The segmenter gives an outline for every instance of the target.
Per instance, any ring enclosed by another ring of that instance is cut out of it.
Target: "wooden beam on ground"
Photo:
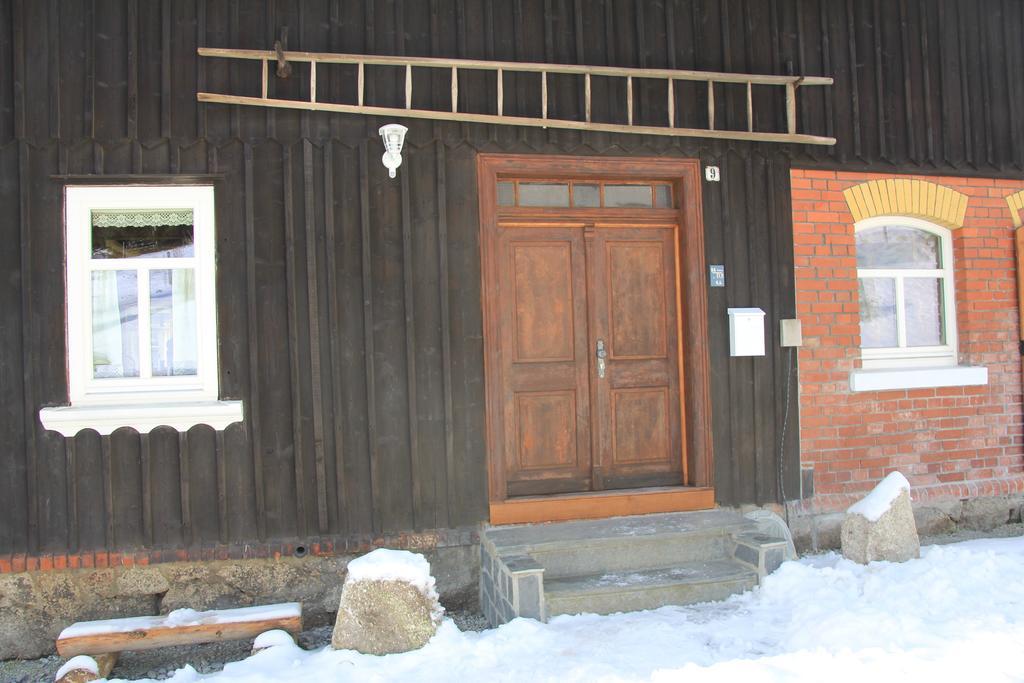
[[[132,650],[142,650],[170,646],[196,644],[253,638],[266,631],[280,629],[297,635],[302,629],[301,605],[297,603],[283,603],[275,605],[189,613],[179,610],[168,615],[106,620],[76,623],[64,630],[57,639],[57,652],[66,657],[83,654],[96,655]]]

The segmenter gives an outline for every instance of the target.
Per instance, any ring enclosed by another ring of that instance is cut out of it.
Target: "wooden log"
[[[277,605],[193,613],[182,618],[181,611],[165,616],[158,616],[76,623],[63,631],[57,640],[57,652],[66,657],[82,654],[102,654],[131,650],[142,650],[177,645],[196,644],[253,638],[267,630],[280,629],[297,635],[302,630],[301,607],[300,603],[285,603]]]
[[[118,653],[98,654],[91,657],[83,655],[79,657],[87,660],[91,660],[92,666],[87,666],[88,662],[82,661],[82,666],[74,666],[69,670],[66,665],[57,672],[56,683],[87,683],[91,681],[103,680],[109,677],[118,659]],[[73,664],[70,660],[67,664]]]

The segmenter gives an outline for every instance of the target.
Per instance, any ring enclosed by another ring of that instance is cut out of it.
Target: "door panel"
[[[558,468],[576,468],[578,464],[576,417],[576,393],[569,391],[547,393],[532,393],[524,392],[516,394],[516,422],[518,426],[518,465],[522,471]]]
[[[610,340],[609,352],[612,359],[640,358],[664,358],[666,354],[666,287],[662,243],[645,240],[605,243],[607,270],[606,280],[608,289]]]
[[[572,282],[572,245],[571,241],[542,243],[512,241],[510,245],[511,269],[515,279],[513,309],[515,320],[516,362],[539,362],[570,361],[574,359],[573,341],[574,337]]]
[[[502,403],[500,420],[506,497],[682,484],[682,458],[675,227],[611,227],[575,225],[534,227],[498,224],[496,244],[498,335]],[[604,375],[599,374],[596,353],[599,339],[606,351]]]
[[[592,377],[595,431],[594,476],[602,489],[681,484],[682,471],[682,447],[680,397],[678,317],[676,290],[675,228],[599,228],[587,233],[589,266],[593,293],[591,304],[591,347],[596,348],[600,339],[607,348],[606,378]]]
[[[667,387],[651,388],[614,389],[610,390],[612,417],[612,442],[610,452],[613,467],[617,466],[659,462],[669,450],[671,445],[669,408],[670,402]]]
[[[501,369],[503,405],[503,446],[507,495],[513,496],[590,490],[591,483],[590,406],[588,376],[586,267],[582,231],[578,228],[528,228],[499,226],[497,246],[500,335],[502,339]]]

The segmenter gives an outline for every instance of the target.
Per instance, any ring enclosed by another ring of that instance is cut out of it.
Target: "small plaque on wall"
[[[715,288],[720,288],[725,287],[725,272],[724,265],[709,265],[710,287]]]

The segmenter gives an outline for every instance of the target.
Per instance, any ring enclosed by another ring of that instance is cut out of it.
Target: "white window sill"
[[[953,366],[951,367],[866,369],[852,371],[850,375],[850,390],[856,392],[961,386],[988,385],[988,371],[986,367],[976,366]]]
[[[83,429],[94,429],[101,435],[108,435],[122,427],[130,427],[141,433],[147,433],[158,426],[167,426],[180,431],[186,431],[193,426],[203,424],[219,431],[243,419],[242,401],[197,401],[193,402],[123,404],[50,407],[40,409],[39,416],[44,428],[58,432],[67,438],[73,436]]]

